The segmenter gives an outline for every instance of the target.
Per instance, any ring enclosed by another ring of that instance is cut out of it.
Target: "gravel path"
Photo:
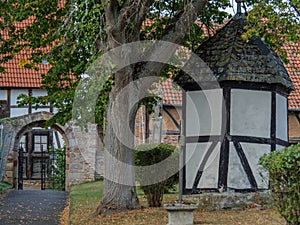
[[[45,191],[37,190],[12,190],[7,194],[0,199],[0,224],[3,225],[42,225],[60,225],[60,214],[66,206],[68,197],[68,193],[63,191],[43,190]]]

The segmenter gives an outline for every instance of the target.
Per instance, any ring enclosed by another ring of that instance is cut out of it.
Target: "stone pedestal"
[[[193,211],[198,208],[198,204],[183,204],[178,203],[174,204],[165,204],[164,207],[168,212],[168,216],[169,220],[168,225],[190,225],[194,224],[193,221],[194,216],[193,215]]]

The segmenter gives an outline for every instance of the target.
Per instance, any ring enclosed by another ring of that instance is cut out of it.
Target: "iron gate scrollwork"
[[[41,145],[41,168],[40,166],[41,170],[41,190],[45,190],[46,188],[47,171],[47,161],[45,157],[45,152],[43,148],[43,145]]]
[[[23,181],[24,165],[24,150],[22,146],[22,144],[21,144],[18,151],[18,163],[19,161],[18,166],[18,188],[19,190],[23,190]]]

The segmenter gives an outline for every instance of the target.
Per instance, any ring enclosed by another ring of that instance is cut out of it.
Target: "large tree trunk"
[[[115,85],[111,93],[110,104],[108,112],[108,126],[105,132],[105,168],[104,193],[99,206],[97,212],[101,214],[113,211],[122,211],[130,209],[139,208],[139,204],[136,193],[135,186],[134,161],[134,124],[135,114],[137,106],[134,105],[138,93],[147,90],[147,85],[139,90],[132,91],[128,91],[120,97],[117,96],[128,84],[134,80],[133,75],[134,71],[128,67],[115,74]],[[123,44],[139,40],[142,23],[145,19],[153,0],[138,1],[132,0],[125,1],[121,6],[118,0],[102,1],[105,12],[107,29],[108,49],[113,49]],[[176,43],[181,43],[199,14],[203,9],[207,0],[197,0],[195,1],[188,1],[184,8],[183,12],[176,22],[172,24],[164,35],[160,40]],[[154,66],[152,62],[148,62],[142,69],[140,78],[151,75],[158,77],[163,66],[159,64]],[[126,51],[126,49],[115,56],[120,57],[129,56],[126,60],[130,61],[130,52]],[[151,54],[158,56],[162,49]],[[118,65],[118,63],[113,64]]]
[[[134,154],[134,128],[136,105],[132,104],[133,100],[132,93],[131,94],[128,88],[126,92],[126,84],[128,84],[130,76],[124,71],[116,74],[115,85],[110,96],[110,103],[107,115],[108,122],[108,126],[105,132],[105,152],[104,156],[105,164],[104,193],[97,211],[98,214],[106,214],[112,212],[122,211],[139,208],[140,207],[135,188]]]
[[[113,211],[122,211],[139,208],[139,202],[136,194],[135,185],[135,177],[133,167],[129,166],[134,163],[134,151],[123,144],[118,138],[111,125],[108,125],[108,129],[106,131],[105,159],[105,166],[104,193],[97,211],[99,215],[109,213]]]

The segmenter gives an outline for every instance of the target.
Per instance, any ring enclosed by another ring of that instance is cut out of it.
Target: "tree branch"
[[[137,24],[139,24],[141,26],[145,19],[150,7],[154,2],[156,0],[141,0],[141,7],[139,11],[139,16],[137,18]]]
[[[168,41],[177,44],[181,44],[184,39],[186,35],[191,29],[191,28],[195,22],[200,13],[203,11],[205,6],[208,1],[206,0],[198,0],[194,1],[191,1],[185,6],[184,11],[176,22],[169,27],[168,32],[160,39],[164,41]]]
[[[119,15],[118,22],[118,27],[120,31],[123,31],[127,28],[131,29],[132,32],[130,36],[128,36],[126,42],[138,41],[141,28],[142,24],[145,19],[151,5],[156,0],[127,0],[123,5]]]
[[[115,37],[118,36],[114,33],[118,32],[118,30],[116,26],[117,24],[117,19],[120,12],[120,6],[117,0],[102,0],[102,3],[104,7],[106,20],[106,24],[107,34],[109,37],[113,42],[114,43],[110,43],[110,47],[112,48],[117,46],[120,44],[120,40],[119,40]]]
[[[204,8],[208,0],[194,0],[196,1],[191,1],[184,6],[184,11],[178,14],[178,20],[169,26],[167,33],[159,40],[169,42],[176,44],[180,44],[183,42],[186,35],[191,29],[197,18],[204,9]],[[139,75],[139,77],[143,77],[151,75],[152,76],[159,76],[162,70],[166,65],[159,63],[149,61],[143,65],[143,69]],[[177,49],[164,49],[164,53],[160,47],[155,45],[149,50],[146,58],[156,58],[153,56],[160,56],[165,54],[165,61],[172,57],[176,50]]]

